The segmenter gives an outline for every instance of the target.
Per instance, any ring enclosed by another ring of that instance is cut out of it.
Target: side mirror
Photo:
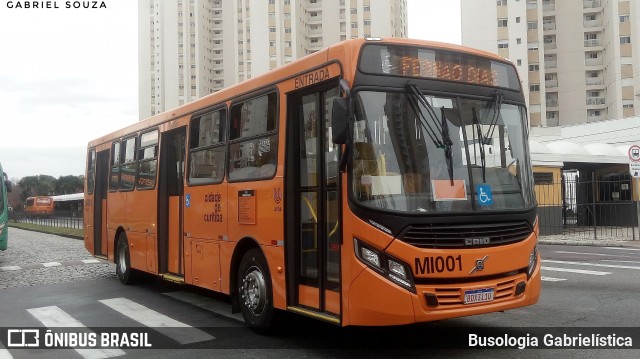
[[[335,144],[344,144],[347,142],[348,134],[348,118],[350,103],[350,99],[346,98],[335,98],[333,102],[331,127],[332,125],[332,139]]]

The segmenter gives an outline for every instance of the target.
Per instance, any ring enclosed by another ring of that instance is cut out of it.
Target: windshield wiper
[[[452,187],[453,185],[453,158],[452,149],[453,143],[451,139],[444,107],[441,108],[441,123],[438,123],[435,110],[415,84],[407,84],[409,102],[415,112],[420,120],[420,124],[430,138],[437,147],[443,149],[445,155],[449,177]],[[432,120],[433,128],[422,110],[420,105],[427,109],[427,112]]]
[[[503,102],[503,95],[501,91],[496,91],[494,99],[492,102],[487,104],[486,109],[493,111],[493,116],[491,119],[488,130],[483,136],[480,131],[481,139],[484,144],[488,145],[490,140],[493,136],[494,132],[500,116],[500,113]]]
[[[412,108],[420,120],[420,125],[438,148],[444,148],[445,146],[442,140],[442,128],[438,123],[436,114],[434,109],[417,87],[415,84],[407,84],[409,102]],[[421,109],[420,105],[426,108],[427,112],[432,119],[434,125],[433,128]],[[439,131],[440,137],[438,134]]]
[[[472,109],[473,116],[472,120],[476,130],[478,137],[478,146],[480,154],[481,160],[481,167],[482,171],[483,183],[486,183],[486,163],[485,150],[484,148],[485,144],[485,140],[484,140],[481,126],[477,116],[477,112],[476,107]],[[474,155],[475,157],[475,152]]]

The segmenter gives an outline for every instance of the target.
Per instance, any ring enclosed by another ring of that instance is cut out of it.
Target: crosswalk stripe
[[[142,305],[125,298],[112,298],[98,301],[114,310],[128,317],[169,337],[182,344],[187,344],[215,339],[215,337],[210,335],[205,332],[190,326],[146,307]]]
[[[27,309],[28,312],[47,327],[52,328],[72,327],[77,328],[78,332],[87,333],[91,333],[93,332],[80,322],[64,311],[56,306],[50,306],[48,307],[44,307]],[[125,355],[126,353],[120,349],[89,349],[80,348],[76,349],[76,352],[86,359],[98,359],[114,357]]]
[[[600,267],[612,268],[629,269],[636,269],[640,270],[640,267],[636,266],[615,265],[611,264],[592,263],[580,262],[569,261],[551,260],[544,260],[541,262],[546,263],[564,264],[575,265],[589,266]]]
[[[567,280],[565,279],[542,276],[541,279],[543,281],[553,282],[557,282]]]
[[[7,349],[0,349],[0,359],[13,359],[12,355],[10,353]]]
[[[612,274],[609,272],[594,271],[586,270],[565,268],[550,267],[544,266],[543,266],[541,268],[544,270],[553,271],[566,272],[583,274],[596,275],[605,275]]]

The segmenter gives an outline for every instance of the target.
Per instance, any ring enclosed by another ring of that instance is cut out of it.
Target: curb
[[[640,247],[640,241],[622,241],[600,240],[549,240],[539,239],[538,242],[540,244],[555,245],[583,246],[610,247]]]

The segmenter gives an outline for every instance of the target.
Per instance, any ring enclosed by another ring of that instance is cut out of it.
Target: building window
[[[497,0],[497,6],[506,6],[507,4],[507,0]]]
[[[509,46],[508,41],[506,40],[499,40],[498,43],[498,47],[499,49],[508,48]]]
[[[534,71],[539,71],[539,64],[530,64],[529,67],[529,71],[536,72]]]
[[[534,172],[534,184],[537,185],[549,185],[553,184],[553,172]]]
[[[520,66],[522,65],[522,60],[520,59],[517,60],[517,65]]]
[[[498,19],[498,27],[507,27],[508,22],[507,19]]]
[[[527,26],[528,30],[534,30],[538,28],[538,24],[537,21],[529,21],[528,23],[527,21]]]
[[[626,15],[621,15],[620,14],[619,19],[621,23],[628,22],[629,22],[630,18],[628,14]]]
[[[522,19],[520,17],[516,17],[516,23],[520,23],[520,19]]]
[[[516,40],[517,44],[521,44],[521,38],[517,38]]]
[[[540,85],[538,84],[530,84],[530,87],[529,85],[530,92],[539,92],[540,90]]]
[[[631,42],[631,37],[629,36],[620,36],[620,43],[623,44],[630,44]]]

